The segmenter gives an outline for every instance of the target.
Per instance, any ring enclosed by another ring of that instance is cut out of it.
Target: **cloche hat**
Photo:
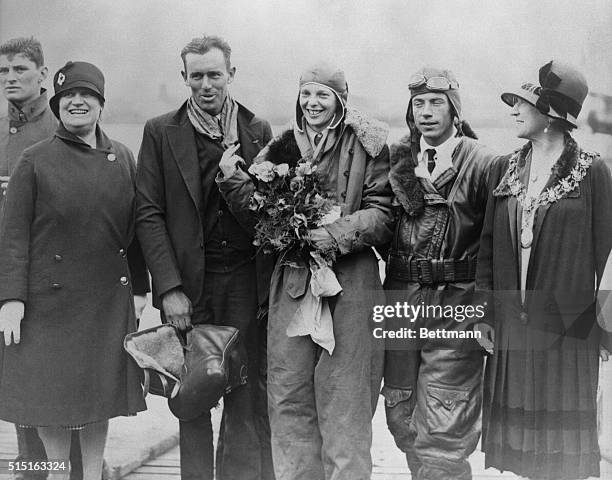
[[[585,76],[572,66],[558,61],[552,60],[539,69],[539,86],[532,83],[525,83],[518,89],[502,93],[501,98],[508,106],[513,106],[519,97],[536,108],[543,114],[555,119],[560,119],[573,127],[577,127],[577,118],[581,110],[584,101],[588,93],[588,85]]]
[[[76,88],[84,88],[89,90],[98,97],[102,104],[105,102],[104,93],[104,76],[100,69],[91,63],[79,61],[75,62],[69,61],[54,74],[53,82],[55,94],[49,101],[50,107],[57,118],[59,118],[59,100],[66,91]]]

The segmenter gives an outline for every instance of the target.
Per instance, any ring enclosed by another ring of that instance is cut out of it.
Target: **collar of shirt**
[[[40,96],[24,105],[21,109],[11,102],[8,103],[8,116],[11,121],[28,122],[41,115],[48,107],[48,101],[45,89],[41,89],[41,93]]]
[[[339,128],[330,129],[326,128],[323,132],[317,132],[313,129],[310,126],[304,119],[303,121],[303,131],[309,142],[315,158],[319,154],[327,152],[333,148],[336,143]],[[323,145],[315,145],[315,137],[320,134],[321,138],[320,142],[324,142]]]
[[[440,145],[433,147],[426,142],[423,136],[421,136],[420,143],[419,163],[415,171],[417,177],[427,178],[433,182],[443,173],[453,165],[452,160],[452,153],[462,138],[456,136],[457,133],[455,128],[452,136]],[[435,160],[436,164],[434,169],[430,174],[427,168],[427,156],[424,151],[434,148],[436,152]]]

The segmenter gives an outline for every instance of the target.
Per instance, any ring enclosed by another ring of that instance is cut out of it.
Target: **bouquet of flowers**
[[[335,259],[335,248],[321,249],[314,245],[309,237],[308,231],[334,221],[340,217],[340,206],[323,191],[321,179],[310,159],[302,158],[291,167],[288,163],[274,164],[268,160],[250,165],[248,172],[258,180],[255,191],[252,195],[249,208],[256,213],[258,220],[255,230],[254,244],[260,247],[267,253],[285,253],[291,251],[306,259],[310,257],[316,260],[322,259],[327,265],[331,265]]]
[[[337,253],[334,246],[322,248],[313,243],[309,235],[309,230],[331,223],[342,216],[340,206],[323,191],[321,178],[311,160],[307,158],[302,158],[294,164],[284,163],[276,164],[267,160],[251,165],[247,171],[257,179],[257,186],[252,196],[249,208],[256,213],[258,220],[255,230],[254,243],[267,252],[278,252],[284,256],[283,261],[288,268],[297,267],[306,263],[311,271],[310,286],[300,300],[294,317],[289,320],[286,334],[291,337],[310,335],[313,341],[327,350],[331,356],[335,347],[335,342],[331,312],[325,297],[332,297],[343,290],[331,268]]]

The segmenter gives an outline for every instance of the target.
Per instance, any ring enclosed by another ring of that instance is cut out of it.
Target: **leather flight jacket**
[[[387,274],[391,279],[428,285],[457,282],[473,282],[475,277],[476,260],[487,198],[489,170],[492,158],[472,139],[463,137],[453,152],[453,166],[432,182],[428,179],[416,177],[414,171],[415,160],[409,144],[392,149],[390,181],[399,204],[396,227],[388,258]]]

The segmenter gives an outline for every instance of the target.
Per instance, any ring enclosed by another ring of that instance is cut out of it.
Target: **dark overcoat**
[[[136,329],[133,295],[148,292],[148,279],[139,246],[135,241],[135,166],[132,154],[125,146],[109,139],[98,127],[96,148],[91,148],[60,125],[55,135],[25,150],[10,180],[0,232],[0,301],[19,300],[25,303],[25,316],[21,323],[21,343],[0,347],[0,418],[14,423],[34,425],[76,425],[100,421],[120,415],[134,414],[145,408],[137,368],[123,351],[123,337]]]
[[[520,264],[521,208],[512,190],[508,174],[509,156],[500,162],[492,176],[497,187],[489,196],[478,259],[477,287],[495,291],[494,311],[495,341],[494,355],[487,362],[483,426],[483,449],[486,453],[486,465],[530,477],[545,478],[583,478],[599,474],[599,451],[597,443],[596,403],[600,342],[607,343],[609,336],[597,323],[595,294],[612,246],[612,180],[609,169],[599,156],[581,151],[570,138],[564,153],[554,166],[544,191],[553,188],[569,176],[577,162],[592,163],[577,186],[557,200],[537,208],[534,218],[533,235],[526,280],[526,292],[523,299],[520,292]],[[528,178],[526,158],[531,146],[527,145],[513,156],[524,182]]]
[[[188,118],[185,103],[179,109],[148,121],[145,126],[139,157],[137,177],[137,231],[153,281],[153,303],[156,308],[161,308],[160,296],[174,288],[181,287],[191,301],[195,311],[203,300],[205,259],[202,217],[203,207],[201,179],[194,129]],[[272,137],[270,125],[257,117],[240,104],[237,121],[240,149],[237,153],[250,165],[251,161]],[[271,263],[267,270],[258,264],[258,295],[261,304],[267,301]]]

